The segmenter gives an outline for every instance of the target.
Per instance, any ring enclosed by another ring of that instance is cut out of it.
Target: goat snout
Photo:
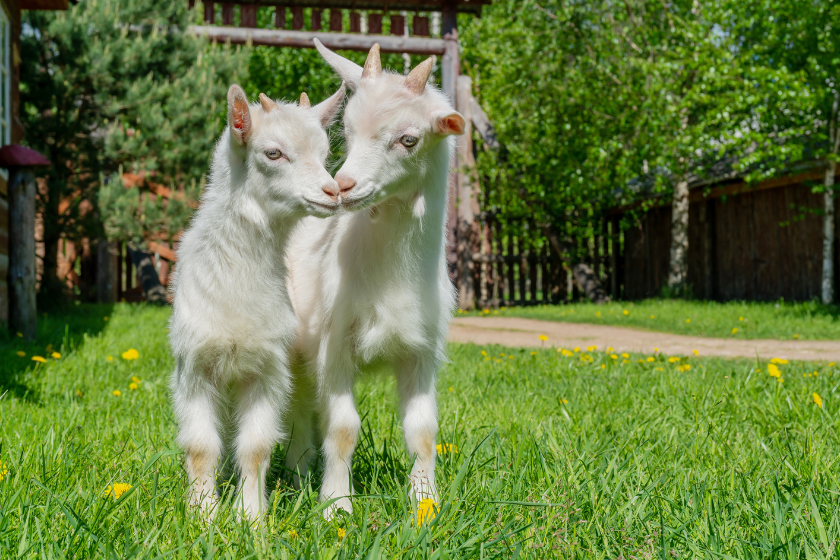
[[[336,179],[338,186],[340,190],[340,194],[343,196],[345,195],[355,187],[357,183],[356,180],[345,176],[337,176]]]
[[[329,181],[322,186],[322,191],[329,197],[334,201],[338,201],[338,198],[341,192],[339,185],[335,180],[330,179]]]

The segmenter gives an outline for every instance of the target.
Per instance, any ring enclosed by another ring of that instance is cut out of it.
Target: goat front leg
[[[270,463],[270,457],[274,446],[281,436],[279,426],[278,414],[284,403],[282,387],[273,386],[270,381],[261,380],[249,384],[238,393],[236,402],[237,432],[234,444],[235,456],[240,478],[238,490],[240,503],[246,517],[252,520],[259,519],[266,510],[266,493],[265,482]]]
[[[324,470],[320,497],[321,501],[338,498],[324,513],[325,519],[331,519],[337,509],[352,513],[352,505],[349,498],[352,494],[351,463],[361,425],[360,418],[355,407],[353,392],[353,371],[350,367],[329,370],[324,377],[321,399],[321,420],[324,437],[323,448]]]
[[[415,458],[410,474],[410,481],[417,501],[428,499],[439,500],[435,479],[436,439],[438,428],[435,385],[437,365],[433,360],[419,356],[410,356],[398,361],[396,365],[397,384],[400,397],[403,429],[408,453]]]
[[[185,468],[190,485],[189,500],[190,504],[199,508],[205,513],[210,513],[217,499],[215,477],[221,455],[223,442],[219,432],[218,403],[215,388],[204,378],[192,371],[185,371],[180,364],[175,375],[173,386],[173,394],[175,414],[179,428],[176,442],[185,451]]]

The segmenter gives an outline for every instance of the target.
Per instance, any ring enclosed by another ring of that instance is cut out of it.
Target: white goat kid
[[[272,448],[282,435],[279,414],[285,406],[290,389],[289,354],[298,324],[286,288],[285,248],[291,231],[304,215],[328,216],[339,210],[337,184],[323,167],[330,146],[324,127],[330,123],[344,98],[344,86],[330,98],[311,109],[305,93],[298,104],[276,103],[260,93],[260,104],[249,105],[243,89],[233,84],[228,93],[228,126],[217,144],[212,158],[209,179],[200,208],[180,242],[174,288],[174,310],[170,325],[170,341],[177,363],[171,382],[175,412],[179,427],[178,442],[185,452],[185,468],[191,484],[191,502],[208,512],[217,499],[215,478],[223,453],[232,455],[239,474],[238,501],[247,516],[254,519],[265,511],[265,478]]]
[[[455,293],[448,276],[445,255],[445,228],[448,194],[448,174],[455,136],[464,132],[464,120],[442,93],[426,85],[433,60],[424,61],[406,77],[381,71],[378,44],[371,50],[364,69],[315,42],[322,55],[355,93],[346,107],[344,118],[349,156],[336,176],[344,209],[353,210],[326,220],[305,219],[295,232],[288,254],[291,296],[300,324],[298,347],[305,359],[307,373],[297,376],[296,396],[291,403],[291,440],[287,453],[287,468],[304,476],[314,455],[315,416],[323,439],[324,471],[320,498],[338,500],[324,513],[329,518],[337,507],[352,512],[350,466],[361,422],[352,395],[358,367],[375,362],[388,362],[395,368],[400,399],[404,434],[408,453],[416,459],[409,477],[416,499],[437,499],[434,471],[438,425],[435,387],[436,371],[444,359],[449,320],[455,307]]]

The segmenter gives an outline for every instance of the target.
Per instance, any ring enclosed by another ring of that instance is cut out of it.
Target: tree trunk
[[[575,262],[572,267],[572,277],[574,281],[584,293],[588,299],[597,304],[607,303],[611,300],[603,288],[595,273],[589,265],[583,262]],[[555,229],[551,225],[543,227],[545,234],[554,250],[561,259],[563,254],[567,252],[574,254],[570,249],[570,245],[559,237]]]
[[[675,187],[672,205],[672,227],[669,276],[668,281],[668,288],[676,295],[683,295],[687,289],[688,266],[688,256],[689,240],[688,236],[689,214],[689,186],[686,178],[681,178]]]
[[[166,294],[166,290],[159,281],[158,275],[150,255],[142,251],[136,250],[129,246],[128,251],[131,257],[133,263],[136,267],[141,286],[146,297],[147,302],[158,305],[164,305],[167,303]]]
[[[835,219],[833,189],[835,181],[836,162],[832,160],[828,163],[825,173],[824,209],[823,250],[823,262],[821,284],[821,298],[823,303],[828,304],[833,303],[834,267],[834,257]]]
[[[823,241],[823,262],[821,284],[821,298],[824,304],[833,303],[834,274],[834,252],[835,224],[834,199],[833,195],[836,170],[836,157],[840,148],[840,131],[837,126],[838,110],[838,104],[840,104],[840,91],[835,91],[829,128],[829,139],[831,143],[831,152],[828,158],[824,182],[824,218]]]
[[[35,340],[37,316],[36,302],[35,253],[35,179],[28,168],[11,169],[8,186],[9,202],[9,230],[10,260],[8,274],[10,313],[10,328],[14,331],[20,332],[27,341]]]

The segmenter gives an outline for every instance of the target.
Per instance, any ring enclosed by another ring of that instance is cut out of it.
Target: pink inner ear
[[[247,105],[241,103],[237,101],[234,105],[233,116],[233,125],[237,130],[241,130],[247,128],[248,122],[248,109]]]
[[[442,134],[447,134],[460,135],[464,133],[465,129],[465,123],[462,117],[456,114],[452,114],[440,119],[438,125]]]

